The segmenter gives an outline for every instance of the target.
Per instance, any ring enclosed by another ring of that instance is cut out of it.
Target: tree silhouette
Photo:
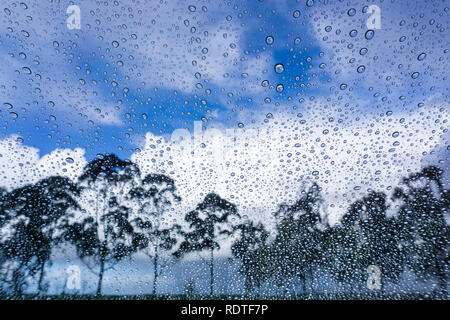
[[[449,250],[450,236],[449,227],[445,220],[445,213],[450,211],[449,190],[444,189],[442,181],[442,170],[434,165],[425,168],[421,171],[403,179],[403,185],[395,189],[394,198],[402,202],[399,212],[399,222],[401,226],[401,237],[407,253],[406,260],[407,265],[420,279],[425,279],[431,276],[436,276],[438,280],[440,297],[448,300],[447,281],[447,276],[449,261]]]
[[[245,278],[245,288],[248,295],[256,286],[259,289],[263,281],[268,277],[269,273],[268,263],[267,259],[268,251],[267,241],[269,234],[265,229],[263,224],[259,223],[256,225],[251,221],[238,225],[235,230],[239,232],[239,238],[233,243],[231,248],[233,256],[240,261],[239,271]]]
[[[350,206],[348,214],[343,219],[342,224],[346,230],[345,234],[351,238],[353,233],[353,243],[341,243],[342,246],[350,245],[354,253],[351,257],[354,261],[346,261],[347,267],[351,265],[352,269],[356,275],[348,278],[358,281],[362,281],[367,277],[366,270],[371,265],[375,265],[381,269],[381,281],[387,279],[398,281],[403,271],[404,261],[404,253],[401,249],[399,234],[399,226],[395,218],[387,218],[387,209],[386,196],[384,193],[371,191],[368,195],[356,201]],[[340,261],[344,261],[345,257],[340,257]],[[381,289],[384,290],[383,283]]]
[[[4,188],[0,187],[0,229],[1,229],[3,225],[6,218],[5,212],[4,209],[4,204],[6,200],[7,190]],[[0,240],[0,267],[2,266],[5,261],[6,261],[5,256],[3,253],[3,249]],[[0,289],[1,291],[1,287]]]
[[[291,291],[296,278],[301,280],[303,285],[303,292],[306,292],[306,279],[310,279],[310,292],[312,292],[313,286],[313,267],[319,263],[321,238],[322,234],[319,228],[321,221],[319,209],[322,201],[320,194],[320,189],[317,184],[313,184],[307,191],[303,191],[301,197],[292,205],[280,205],[278,211],[274,214],[278,219],[276,236],[272,244],[273,260],[276,261],[275,269],[275,273],[278,283],[287,282],[284,290]]]
[[[181,200],[177,194],[174,180],[164,175],[158,174],[149,174],[143,179],[139,185],[134,187],[130,192],[131,198],[138,201],[138,215],[133,221],[137,231],[141,234],[144,241],[148,244],[145,251],[148,256],[153,259],[153,294],[156,295],[157,285],[157,280],[159,273],[158,267],[160,251],[170,251],[176,243],[176,235],[181,227],[170,223],[168,218],[173,208],[173,204]]]
[[[33,185],[28,185],[14,190],[4,197],[2,208],[6,217],[2,226],[3,236],[1,240],[4,255],[9,259],[17,261],[19,268],[13,272],[13,284],[14,288],[20,296],[25,282],[18,278],[20,274],[24,275],[28,272],[31,276],[38,272],[38,293],[43,292],[43,281],[45,273],[45,266],[50,259],[53,247],[62,240],[58,235],[61,222],[69,208],[79,207],[74,198],[79,192],[78,187],[67,178],[56,176],[44,179]],[[18,270],[25,267],[26,271]],[[16,283],[18,280],[21,284]]]
[[[189,224],[190,231],[186,232],[181,232],[184,238],[178,249],[174,254],[175,257],[180,257],[187,253],[198,251],[209,250],[210,254],[210,295],[214,294],[214,250],[220,249],[219,240],[222,240],[233,233],[233,219],[240,218],[235,205],[223,199],[215,193],[209,193],[201,203],[197,205],[196,209],[187,213],[185,219]]]
[[[71,217],[67,219],[65,238],[75,245],[79,258],[92,270],[88,260],[92,260],[99,268],[97,290],[97,295],[101,294],[104,272],[112,267],[118,262],[143,246],[142,238],[135,233],[131,221],[130,208],[126,206],[125,198],[140,173],[136,165],[129,161],[122,160],[113,155],[109,154],[93,160],[86,166],[79,180],[83,189],[82,193],[83,201],[79,201],[84,209],[73,213]],[[89,197],[94,198],[88,202]]]
[[[365,264],[364,258],[360,251],[360,232],[357,217],[349,219],[350,212],[338,224],[328,228],[324,232],[322,247],[322,264],[332,277],[339,282],[350,284],[351,291],[354,292],[354,283],[359,284],[363,279],[363,272],[360,267]]]

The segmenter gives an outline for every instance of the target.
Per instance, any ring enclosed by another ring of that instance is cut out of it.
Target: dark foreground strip
[[[328,319],[360,319],[367,318],[385,320],[392,310],[398,312],[403,318],[425,312],[430,307],[435,312],[448,310],[448,301],[311,301],[233,300],[229,301],[219,300],[185,300],[181,301],[165,300],[158,301],[126,300],[117,301],[113,300],[76,300],[44,301],[26,300],[24,301],[0,301],[0,311],[2,315],[13,314],[15,318],[20,318],[26,314],[45,319],[51,318],[66,319],[66,318],[83,320],[98,317],[102,319],[114,318],[121,318],[125,320],[132,320],[132,318],[173,320],[180,319],[307,319],[333,317]]]

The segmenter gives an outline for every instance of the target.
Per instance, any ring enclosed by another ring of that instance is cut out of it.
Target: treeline
[[[263,223],[242,218],[234,204],[213,193],[206,195],[203,201],[184,215],[184,224],[177,221],[175,207],[180,200],[173,178],[160,174],[142,175],[137,165],[110,154],[92,160],[77,181],[55,176],[9,191],[0,189],[0,293],[7,298],[21,298],[31,282],[35,281],[39,295],[46,293],[45,271],[51,262],[52,252],[59,246],[68,244],[74,247],[78,256],[98,277],[96,294],[101,296],[104,273],[121,260],[138,252],[144,253],[152,260],[153,294],[157,293],[161,257],[169,255],[177,259],[193,252],[208,252],[210,295],[214,294],[214,266],[215,254],[226,241],[231,241],[231,252],[244,279],[247,294],[258,293],[265,284],[270,283],[282,289],[284,293],[294,297],[298,294],[313,293],[313,282],[319,270],[326,273],[338,282],[366,286],[369,271],[374,273],[374,286],[383,291],[385,282],[398,282],[405,270],[409,270],[421,281],[435,279],[438,285],[434,296],[447,299],[450,229],[445,219],[450,212],[450,191],[444,188],[442,180],[443,170],[433,166],[404,178],[402,182],[394,191],[390,202],[383,192],[372,191],[352,204],[343,218],[332,227],[320,209],[323,201],[320,187],[316,184],[303,191],[292,205],[280,204],[276,213],[276,229],[269,232]]]

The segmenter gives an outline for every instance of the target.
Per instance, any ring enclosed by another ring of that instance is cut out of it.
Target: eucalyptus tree
[[[448,279],[450,232],[449,227],[445,220],[450,211],[450,191],[445,189],[442,181],[443,172],[439,167],[429,166],[418,172],[404,178],[401,186],[395,189],[393,198],[400,202],[398,215],[402,244],[407,252],[406,259],[407,266],[421,279],[436,277],[438,281],[440,298],[448,299]]]
[[[276,235],[274,241],[271,243],[273,259],[276,263],[273,267],[276,280],[280,284],[286,281],[285,290],[288,291],[292,290],[296,279],[300,279],[303,286],[303,293],[306,293],[306,280],[310,279],[310,292],[312,293],[313,287],[314,267],[320,263],[321,239],[322,235],[321,226],[323,222],[321,218],[320,211],[322,200],[320,192],[320,187],[316,184],[314,184],[307,190],[302,191],[300,198],[291,205],[281,204],[275,215],[277,218]]]
[[[356,212],[348,212],[343,219],[333,226],[328,228],[324,231],[322,243],[321,259],[322,265],[336,281],[348,285],[353,294],[355,290],[355,284],[360,284],[364,276],[361,266],[365,264],[364,258],[360,251],[361,243],[360,228],[358,220],[358,216]]]
[[[189,224],[189,231],[181,231],[181,235],[183,236],[183,240],[174,254],[175,257],[180,257],[190,252],[200,252],[205,250],[209,251],[210,283],[210,295],[214,295],[214,251],[220,249],[220,245],[219,241],[223,241],[232,234],[238,219],[241,219],[236,206],[214,193],[207,194],[203,201],[197,205],[195,209],[187,213],[184,220]]]
[[[231,250],[234,257],[240,261],[239,271],[245,278],[245,288],[248,295],[255,287],[259,289],[264,281],[270,276],[269,261],[269,253],[267,239],[268,241],[269,234],[262,223],[259,223],[255,225],[253,221],[248,221],[239,225],[234,229],[239,233],[238,237],[231,246]]]
[[[111,153],[97,158],[88,163],[79,179],[79,183],[83,189],[80,198],[81,210],[74,211],[68,219],[64,235],[66,239],[75,245],[79,257],[91,271],[95,272],[93,267],[98,266],[97,296],[101,294],[104,273],[122,259],[129,256],[144,245],[142,238],[135,232],[131,219],[131,209],[127,204],[126,200],[128,193],[133,187],[138,179],[140,174],[138,167],[133,163],[127,160],[122,160]]]
[[[0,228],[2,228],[4,222],[6,217],[4,210],[4,204],[6,199],[7,191],[5,188],[1,187],[0,188]],[[0,242],[0,270],[3,263],[5,260],[2,247]]]
[[[148,174],[135,187],[130,190],[130,195],[131,199],[137,201],[138,205],[137,216],[132,220],[136,230],[142,237],[146,244],[144,251],[153,261],[153,294],[156,294],[157,288],[157,280],[160,273],[158,269],[159,260],[161,252],[169,251],[173,248],[177,241],[177,234],[180,228],[177,224],[173,223],[173,206],[182,199],[176,193],[176,189],[174,180],[167,176],[160,174]]]
[[[404,252],[401,247],[398,221],[393,217],[387,217],[388,206],[385,193],[372,191],[367,194],[367,195],[353,203],[350,207],[346,216],[343,217],[341,227],[337,227],[338,232],[343,231],[342,238],[337,241],[342,246],[339,253],[345,253],[337,257],[341,265],[347,272],[338,268],[339,272],[347,273],[348,278],[347,280],[359,282],[366,280],[368,276],[367,271],[370,266],[375,266],[381,270],[380,280],[381,290],[384,290],[384,281],[388,279],[395,282],[399,281],[400,277],[404,270]],[[348,274],[348,270],[352,270],[353,275]]]
[[[43,290],[43,281],[45,273],[45,266],[50,260],[53,247],[60,243],[61,239],[58,235],[68,209],[78,207],[75,197],[79,194],[79,187],[66,177],[53,176],[42,180],[35,184],[15,189],[3,197],[2,209],[4,218],[2,226],[0,240],[5,258],[17,262],[18,269],[13,271],[12,278],[14,290],[21,294],[25,281],[20,280],[20,276],[38,274],[38,281],[37,286],[39,295]]]

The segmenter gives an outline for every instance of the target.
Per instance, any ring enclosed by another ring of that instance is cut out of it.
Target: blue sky
[[[100,152],[116,152],[127,158],[136,145],[124,134],[143,135],[147,130],[159,134],[167,134],[179,127],[192,127],[192,122],[206,116],[208,109],[220,113],[216,120],[233,127],[237,114],[229,110],[235,105],[248,110],[271,109],[276,102],[284,103],[287,97],[297,94],[316,94],[323,90],[319,84],[329,78],[326,72],[320,73],[313,87],[300,89],[300,83],[307,83],[312,71],[308,69],[323,60],[319,58],[320,46],[308,30],[308,19],[293,19],[292,14],[293,8],[306,6],[297,5],[282,11],[274,8],[273,3],[268,2],[240,3],[236,11],[232,6],[210,4],[211,17],[216,20],[213,24],[224,30],[235,28],[240,32],[236,58],[253,59],[257,56],[267,56],[265,74],[250,71],[246,80],[238,68],[230,68],[227,81],[232,85],[227,88],[195,73],[180,75],[192,81],[192,85],[182,86],[158,85],[158,80],[147,74],[155,71],[151,62],[140,67],[139,62],[146,59],[145,53],[133,49],[133,44],[139,44],[139,40],[149,27],[143,25],[120,30],[120,19],[110,22],[106,13],[87,2],[80,2],[82,22],[82,30],[68,30],[65,26],[65,8],[70,4],[63,1],[59,4],[29,2],[26,8],[13,2],[2,13],[3,27],[0,51],[5,60],[11,62],[2,66],[2,101],[14,107],[10,110],[3,104],[4,119],[9,123],[2,127],[1,135],[18,134],[23,137],[25,144],[38,147],[44,155],[57,147],[85,147],[89,158]],[[203,12],[199,3],[197,12],[190,12],[187,6],[181,3],[177,5],[172,4],[182,16],[182,20],[201,21]],[[279,93],[273,88],[267,88],[255,94],[244,89],[248,83],[260,88],[262,80],[269,80],[271,85],[284,84],[284,91]],[[105,40],[103,29],[114,28],[113,34],[108,36],[120,44],[116,48]],[[270,64],[278,61],[287,67],[283,74],[276,74]],[[190,29],[175,15],[168,15],[179,28]],[[148,39],[158,39],[163,43],[165,37],[176,36],[167,32],[160,37],[149,35]],[[117,120],[101,120],[105,112],[114,113]],[[164,64],[155,68],[165,79],[178,75],[164,75]],[[182,31],[200,39],[205,36],[198,27],[197,33]],[[273,45],[267,45],[265,39],[269,35],[275,39]],[[245,25],[239,28],[230,25],[239,24],[233,20],[242,20]],[[100,20],[100,28],[86,26]],[[165,63],[172,63],[171,58],[158,57]],[[121,5],[114,7],[114,12],[122,14]],[[123,22],[131,24],[132,18],[124,17]],[[301,38],[301,44],[295,45],[294,38]],[[159,27],[140,18],[154,29]],[[141,5],[142,9],[149,9],[153,5]],[[124,65],[118,68],[117,61],[123,61]],[[193,46],[192,50],[204,49],[200,46]],[[178,51],[186,50],[186,46],[179,46]],[[31,74],[27,74],[24,68],[31,68]],[[307,57],[313,57],[313,62],[306,62]],[[133,39],[130,35],[139,34],[139,38]],[[266,97],[271,99],[270,103],[263,102]],[[210,68],[199,66],[198,71]],[[30,35],[25,38],[23,29]],[[90,10],[96,11],[95,16],[91,15]],[[226,17],[233,17],[229,24]],[[210,63],[222,63],[219,59]],[[199,63],[204,56],[199,54]],[[141,79],[150,79],[145,84]],[[226,98],[228,93],[232,93],[231,98]],[[220,73],[215,77],[225,77]],[[56,86],[50,90],[46,86]],[[141,8],[137,5],[134,12]]]

